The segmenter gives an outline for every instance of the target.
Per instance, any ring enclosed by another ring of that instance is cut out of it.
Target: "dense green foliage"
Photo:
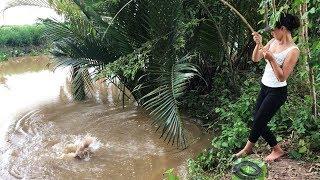
[[[36,55],[45,53],[47,47],[47,43],[44,37],[44,33],[45,27],[43,24],[35,24],[37,25],[5,26],[0,27],[0,62],[7,60],[11,57],[15,57],[27,55]]]
[[[42,44],[43,43],[42,39],[44,32],[44,25],[39,24],[37,25],[33,25],[13,26],[4,26],[0,28],[0,35],[1,33],[0,40],[0,46],[38,46]]]
[[[61,23],[50,20],[44,22],[48,28],[46,32],[49,39],[55,41],[55,47],[53,53],[59,62],[58,65],[72,65],[80,70],[84,68],[95,66],[99,75],[103,74],[111,78],[115,77],[121,81],[133,94],[140,104],[150,111],[150,114],[155,116],[154,123],[162,127],[162,137],[172,143],[176,142],[179,147],[186,147],[186,141],[184,135],[183,121],[180,115],[178,99],[182,96],[191,78],[196,76],[201,78],[201,74],[198,70],[198,66],[192,63],[197,57],[197,52],[188,52],[185,46],[185,35],[180,32],[187,32],[191,28],[195,28],[196,22],[183,22],[177,19],[177,17],[183,18],[185,12],[183,4],[178,0],[172,0],[168,2],[158,1],[140,0],[142,1],[116,2],[112,2],[107,6],[104,7],[104,12],[109,13],[117,18],[110,19],[104,16],[105,13],[98,15],[102,10],[97,10],[95,5],[90,5],[77,1],[68,1],[64,2],[56,1],[52,1],[53,6],[66,15],[67,19],[67,23]]]

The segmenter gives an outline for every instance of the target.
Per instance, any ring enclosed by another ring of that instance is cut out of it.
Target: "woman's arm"
[[[286,81],[293,70],[298,60],[298,59],[300,52],[298,49],[294,49],[289,52],[289,53],[283,64],[283,65],[282,69],[277,63],[275,60],[274,56],[269,52],[267,51],[263,53],[265,58],[265,59],[269,60],[269,62],[277,78],[280,82]]]
[[[260,45],[256,44],[256,45],[253,51],[252,56],[252,61],[255,62],[259,62],[263,56],[262,51],[261,49],[260,51]]]

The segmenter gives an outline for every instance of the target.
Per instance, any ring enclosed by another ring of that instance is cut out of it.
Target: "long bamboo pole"
[[[239,11],[226,1],[224,0],[218,0],[221,2],[225,5],[229,7],[231,10],[233,12],[240,17],[241,20],[245,23],[252,33],[256,32],[248,22],[245,18]],[[260,42],[259,47],[259,49],[262,49],[264,47],[262,43],[263,42]],[[266,27],[264,30],[266,31]]]
[[[252,27],[247,21],[241,13],[226,1],[224,0],[218,0],[221,2],[225,5],[229,7],[231,10],[233,12],[240,17],[243,22],[245,23],[252,33],[256,31],[252,28]]]

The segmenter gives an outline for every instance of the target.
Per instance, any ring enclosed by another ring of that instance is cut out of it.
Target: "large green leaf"
[[[154,122],[158,127],[158,129],[162,128],[161,137],[165,137],[164,141],[172,142],[172,144],[176,143],[178,147],[186,148],[186,139],[183,127],[184,125],[183,121],[180,115],[178,98],[183,94],[186,87],[191,78],[195,76],[201,77],[198,68],[194,65],[188,62],[192,56],[185,56],[174,63],[169,70],[157,67],[150,69],[148,75],[143,77],[141,80],[146,81],[138,86],[138,90],[146,88],[149,89],[151,88],[152,90],[141,98],[142,104],[150,113],[153,116]]]

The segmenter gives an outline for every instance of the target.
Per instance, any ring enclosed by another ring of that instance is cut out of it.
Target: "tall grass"
[[[16,57],[28,55],[34,56],[33,55],[45,54],[48,48],[48,44],[44,37],[45,25],[41,24],[36,24],[32,25],[20,25],[4,26],[0,27],[0,62],[5,61],[12,57]]]
[[[30,45],[38,46],[44,43],[42,38],[44,32],[45,26],[41,24],[35,24],[37,25],[33,25],[13,26],[4,26],[0,28],[0,46],[10,46],[15,47],[20,46],[32,46]]]

